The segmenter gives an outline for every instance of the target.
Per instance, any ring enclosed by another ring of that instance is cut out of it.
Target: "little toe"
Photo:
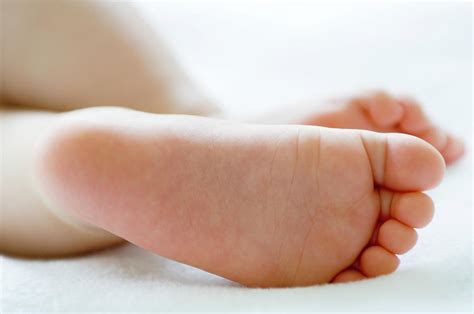
[[[421,228],[427,225],[432,220],[434,212],[434,204],[430,197],[423,193],[415,192],[411,193],[398,194],[392,202],[390,212],[391,216],[406,225],[415,228]]]
[[[450,164],[460,158],[464,153],[465,149],[463,141],[461,139],[448,135],[447,137],[447,141],[446,145],[442,151],[441,152],[447,164]]]
[[[378,233],[378,243],[383,247],[389,251],[396,254],[401,254],[405,253],[411,249],[416,243],[417,239],[417,235],[416,231],[412,228],[405,225],[397,221],[398,220],[391,219],[381,225],[380,229]]]
[[[339,283],[357,281],[365,279],[367,279],[367,277],[360,272],[354,269],[347,269],[338,274],[333,280],[332,282],[335,283]]]
[[[360,258],[360,268],[363,274],[370,278],[382,275],[389,274],[393,272],[397,269],[399,264],[399,260],[397,256],[380,246],[371,246],[365,250],[362,254]]]
[[[397,99],[388,94],[384,92],[376,92],[369,99],[369,113],[375,125],[385,128],[393,126],[399,123],[403,115],[403,108]]]

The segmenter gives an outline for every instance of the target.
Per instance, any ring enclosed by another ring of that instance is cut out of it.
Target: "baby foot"
[[[166,257],[200,268],[246,285],[259,287],[300,286],[331,282],[341,282],[392,273],[399,264],[396,254],[402,254],[412,248],[416,241],[415,229],[427,225],[433,213],[433,205],[429,197],[420,192],[438,185],[444,173],[444,163],[439,153],[431,146],[415,137],[401,134],[384,134],[358,130],[343,130],[312,126],[284,125],[252,125],[188,116],[156,115],[122,109],[105,108],[83,110],[66,114],[63,123],[38,146],[38,187],[51,203],[136,244]]]
[[[382,132],[389,132],[404,133],[416,136],[427,141],[440,151],[448,165],[463,156],[464,150],[463,142],[459,139],[452,136],[431,123],[418,103],[412,99],[406,98],[397,98],[384,92],[375,92],[369,94],[354,98],[342,103],[339,108],[323,113],[315,115],[304,121],[304,124],[316,125],[329,127],[340,128],[361,129]]]

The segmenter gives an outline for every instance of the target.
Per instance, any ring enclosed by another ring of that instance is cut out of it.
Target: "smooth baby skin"
[[[447,164],[451,164],[460,158],[464,153],[464,144],[462,140],[448,133],[432,122],[423,110],[421,105],[417,101],[412,98],[406,97],[396,97],[384,91],[376,91],[367,93],[345,100],[337,101],[329,106],[327,110],[313,114],[301,119],[301,124],[306,124],[337,128],[361,129],[379,132],[404,133],[418,137],[428,142],[440,151]]]
[[[37,194],[38,189],[43,190],[41,181],[31,179],[34,174],[31,165],[39,163],[33,149],[46,132],[53,139],[56,122],[66,117],[61,111],[111,104],[154,113],[190,114],[235,119],[235,116],[225,117],[226,110],[222,110],[192,81],[161,40],[156,30],[150,27],[133,5],[118,4],[108,1],[30,1],[2,1],[2,26],[0,30],[3,44],[1,70],[3,82],[0,86],[0,119],[3,155],[0,174],[3,183],[0,210],[0,253],[29,257],[59,257],[84,253],[122,243],[122,239],[71,215],[67,206],[52,209],[50,200]],[[259,119],[259,123],[306,124],[342,128],[359,128],[373,131],[406,133],[418,136],[438,148],[448,164],[462,156],[463,144],[430,122],[417,103],[382,92],[377,92],[347,99],[324,111],[313,100],[306,109],[300,104],[286,108],[279,113],[281,121],[271,121],[276,118],[268,113]],[[411,223],[427,213],[422,212],[418,215],[410,209],[405,210]],[[361,274],[356,272],[345,272],[335,279],[360,278]],[[117,116],[110,108],[101,113],[102,120]],[[79,36],[84,30],[88,30],[88,36]],[[123,128],[132,126],[128,121]]]
[[[169,258],[203,269],[249,286],[267,287],[308,285],[336,281],[345,281],[391,273],[398,265],[396,254],[404,253],[416,243],[416,234],[413,228],[426,225],[432,217],[433,205],[429,197],[419,192],[436,186],[443,176],[444,162],[437,150],[422,140],[402,134],[383,134],[365,131],[332,129],[310,126],[262,125],[246,124],[189,116],[148,114],[124,109],[104,108],[81,110],[65,114],[55,131],[44,137],[37,147],[37,184],[50,206],[59,210],[66,210],[133,243]]]

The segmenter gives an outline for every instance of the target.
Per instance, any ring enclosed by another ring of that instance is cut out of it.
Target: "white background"
[[[470,4],[353,4],[317,5],[300,2],[280,2],[270,5],[264,2],[219,4],[215,3],[179,4],[161,2],[141,4],[148,21],[157,28],[187,71],[212,98],[234,116],[262,113],[281,107],[289,110],[300,101],[350,94],[373,88],[384,88],[390,91],[414,95],[421,101],[435,121],[464,138],[468,144],[468,156],[448,170],[445,181],[431,193],[437,205],[436,217],[428,228],[420,231],[420,238],[416,248],[404,256],[399,271],[393,275],[351,284],[272,290],[248,289],[215,276],[159,257],[132,246],[128,246],[78,258],[46,261],[19,260],[3,257],[2,262],[2,304],[4,310],[54,311],[77,310],[190,310],[276,311],[305,310],[348,311],[357,310],[401,311],[439,311],[470,310],[472,305],[472,170],[470,149],[472,141],[472,9]]]

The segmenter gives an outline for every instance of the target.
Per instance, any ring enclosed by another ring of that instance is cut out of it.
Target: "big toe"
[[[432,188],[439,184],[444,174],[445,166],[444,160],[440,153],[431,145],[420,139],[409,135],[394,133],[385,134],[364,132],[363,139],[372,167],[375,183],[397,191],[420,191]]]

